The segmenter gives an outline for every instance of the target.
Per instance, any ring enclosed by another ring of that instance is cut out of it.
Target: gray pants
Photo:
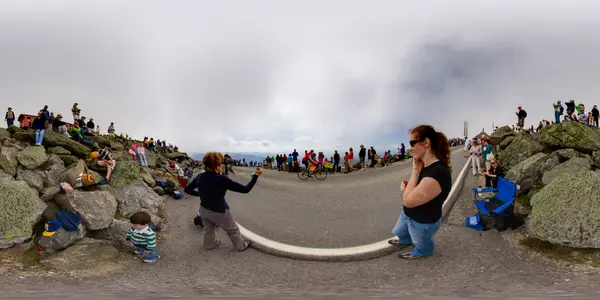
[[[217,225],[223,229],[228,235],[233,245],[235,250],[242,250],[244,247],[244,241],[238,226],[230,210],[228,210],[224,213],[215,212],[201,207],[199,212],[203,220],[204,228],[203,232],[204,248],[208,250],[218,246],[215,234],[216,227]]]

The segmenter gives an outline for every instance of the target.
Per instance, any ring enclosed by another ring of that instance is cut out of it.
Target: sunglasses
[[[422,138],[418,140],[410,140],[409,143],[411,147],[414,147],[417,143],[425,141],[424,140],[424,138]]]

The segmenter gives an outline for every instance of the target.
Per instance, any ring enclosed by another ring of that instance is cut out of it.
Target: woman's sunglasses
[[[422,138],[418,140],[410,140],[409,143],[411,147],[413,147],[418,143],[424,141],[424,139]]]

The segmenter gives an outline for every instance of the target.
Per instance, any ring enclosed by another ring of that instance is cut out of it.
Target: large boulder
[[[542,141],[545,146],[553,148],[572,148],[578,151],[590,152],[593,151],[600,150],[600,136],[591,128],[577,122],[562,122],[564,123],[551,125],[542,129],[539,134]]]
[[[562,162],[563,162],[572,158],[579,157],[584,157],[585,155],[580,153],[577,151],[573,149],[569,148],[565,149],[561,149],[554,151],[560,158]]]
[[[153,187],[157,184],[148,170],[147,168],[141,168],[140,171],[141,178],[149,187]]]
[[[14,176],[11,175],[2,171],[0,171],[0,180],[13,180],[15,179]]]
[[[17,180],[26,182],[30,187],[35,189],[39,193],[43,192],[44,186],[44,178],[41,176],[44,175],[42,171],[25,169],[19,165],[16,178]]]
[[[77,231],[68,231],[63,228],[61,228],[53,235],[49,237],[42,236],[39,241],[39,245],[44,248],[45,251],[52,250],[56,251],[63,250],[71,246],[77,242],[83,240],[86,236],[86,231],[84,225],[80,224]]]
[[[188,158],[188,156],[186,153],[180,152],[175,152],[169,153],[171,152],[167,152],[163,154],[166,158],[171,160],[184,159]]]
[[[542,184],[547,185],[553,181],[557,176],[564,174],[571,174],[590,170],[592,167],[592,163],[591,159],[587,158],[580,157],[576,157],[571,159],[556,166],[549,171],[545,172],[542,177]]]
[[[62,209],[75,211],[81,216],[88,230],[98,230],[106,228],[110,225],[117,210],[117,202],[114,196],[105,191],[85,191],[73,190],[59,195],[55,197],[55,201]]]
[[[140,211],[146,212],[152,215],[156,215],[162,206],[162,198],[156,194],[153,190],[141,181],[117,190],[117,198],[120,215],[128,219],[133,214]]]
[[[40,262],[43,266],[66,272],[81,271],[87,271],[102,267],[116,263],[119,256],[119,251],[108,241],[94,240],[86,238],[65,250],[50,256],[41,259]]]
[[[7,140],[11,138],[11,135],[9,131],[3,128],[0,128],[0,141],[2,141]]]
[[[544,147],[533,139],[531,136],[525,133],[519,133],[515,138],[509,146],[503,151],[499,155],[500,159],[504,164],[509,169],[530,157],[544,150]]]
[[[48,156],[45,151],[45,148],[40,146],[29,146],[22,151],[18,153],[17,157],[20,164],[29,169],[35,169],[41,166],[48,160]]]
[[[540,191],[531,199],[532,211],[530,215],[530,225],[528,229],[534,237],[556,244],[579,248],[600,248],[600,192],[600,177],[596,172],[588,171],[571,174],[563,174],[557,177],[548,185]]]
[[[594,151],[592,157],[594,163],[596,167],[596,168],[600,169],[600,150],[598,151]]]
[[[76,156],[70,155],[60,155],[60,157],[63,162],[65,166],[69,166],[73,164],[77,163],[78,159]]]
[[[20,181],[16,181],[0,180],[0,249],[4,249],[23,242],[32,237],[32,226],[39,221],[46,206],[46,204],[38,197],[38,193],[33,189],[29,187],[27,183]]]
[[[54,200],[54,199],[61,191],[61,189],[59,185],[55,185],[57,186],[51,186],[46,188],[41,192],[42,196],[39,198],[45,202],[48,202]]]
[[[501,143],[500,144],[500,148],[502,149],[506,149],[512,142],[515,138],[516,137],[512,135],[503,139]]]
[[[156,167],[157,165],[157,154],[153,151],[146,150],[145,153],[146,158],[148,166],[151,167]]]
[[[514,136],[515,134],[514,130],[510,128],[512,127],[506,126],[504,126],[499,128],[491,134],[489,139],[492,146],[500,145],[503,140],[511,136]]]
[[[4,146],[0,148],[0,168],[5,172],[15,177],[17,171],[18,161],[18,152],[17,148]]]
[[[140,166],[131,161],[117,161],[117,165],[113,171],[111,175],[110,182],[110,186],[114,188],[121,188],[129,185],[135,182],[140,180]]]
[[[505,177],[508,180],[521,186],[521,188],[518,192],[519,194],[526,193],[533,187],[536,181],[540,179],[543,171],[543,166],[547,168],[546,164],[549,161],[555,162],[558,166],[558,159],[554,156],[542,153],[538,153],[534,155],[516,165],[508,171]],[[553,160],[554,157],[557,160]]]
[[[92,238],[97,239],[108,240],[112,242],[113,246],[120,250],[132,249],[133,247],[131,243],[125,239],[127,232],[131,227],[131,223],[127,220],[119,220],[115,219],[109,226],[108,228],[96,231],[90,232],[87,234]]]
[[[45,187],[54,186],[58,185],[60,182],[61,176],[66,169],[63,161],[58,155],[52,154],[49,157],[48,161],[44,170],[45,178],[44,185]]]
[[[61,147],[69,151],[74,155],[78,157],[83,158],[87,157],[91,151],[91,148],[74,140],[67,136],[53,131],[46,131],[44,136],[43,145],[47,147]],[[13,137],[19,140],[24,141],[34,141],[35,136],[35,132],[32,130],[25,130],[17,129],[13,135]]]
[[[71,152],[62,147],[58,146],[54,147],[50,147],[47,151],[49,154],[64,155],[71,155]]]

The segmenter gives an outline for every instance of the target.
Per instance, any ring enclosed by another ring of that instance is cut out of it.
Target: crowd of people
[[[594,127],[599,127],[600,114],[597,105],[593,105],[590,111],[586,112],[586,106],[582,103],[576,104],[575,100],[566,101],[564,107],[560,99],[552,104],[554,117],[554,120],[543,119],[538,122],[537,126],[531,125],[528,127],[524,124],[527,117],[527,112],[519,105],[516,112],[517,118],[516,126],[512,124],[512,129],[518,132],[525,131],[531,133],[535,133],[552,124],[559,124],[562,122],[578,122],[587,126]]]

